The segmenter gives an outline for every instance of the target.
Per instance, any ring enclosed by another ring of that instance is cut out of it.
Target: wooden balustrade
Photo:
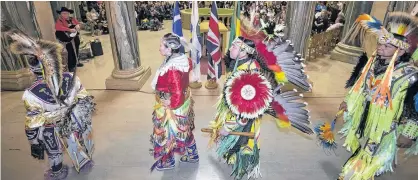
[[[330,52],[336,45],[339,41],[341,37],[341,31],[342,27],[328,31],[319,33],[312,34],[309,40],[309,44],[307,48],[307,52],[306,59],[309,60],[315,59],[326,54],[330,53]]]

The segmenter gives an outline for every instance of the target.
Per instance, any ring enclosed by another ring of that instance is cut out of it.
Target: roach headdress
[[[2,32],[14,41],[10,46],[11,53],[22,55],[28,55],[36,58],[40,63],[30,64],[32,70],[41,71],[44,79],[46,83],[53,93],[54,97],[57,102],[62,102],[59,97],[62,95],[61,87],[62,83],[62,76],[63,70],[61,53],[63,48],[61,44],[53,42],[42,40],[37,40],[32,38],[16,28],[12,28],[6,25],[2,25]]]
[[[403,12],[394,12],[389,14],[387,31],[383,31],[383,32],[379,38],[379,43],[384,44],[389,43],[401,49],[406,50],[410,50],[407,52],[412,52],[417,46],[417,38],[418,32],[417,27],[418,23],[417,18],[407,13]]]

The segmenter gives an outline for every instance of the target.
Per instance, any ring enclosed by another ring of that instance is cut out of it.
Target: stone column
[[[34,1],[32,5],[34,10],[35,16],[33,17],[37,19],[37,22],[38,28],[43,39],[56,42],[57,41],[55,35],[55,20],[53,17],[53,12],[51,7],[50,2],[44,1]]]
[[[373,2],[371,1],[349,1],[348,4],[345,14],[345,22],[342,36],[344,37],[352,26],[359,15],[364,13],[369,14],[370,14],[371,11],[373,6]]]
[[[106,13],[107,17],[114,64],[114,69],[110,77],[106,79],[106,89],[131,90],[140,90],[140,89],[151,75],[151,71],[150,67],[143,67],[141,65],[137,35],[136,20],[134,16],[134,9],[133,2],[129,1],[106,1],[105,3]]]
[[[373,4],[373,6],[370,15],[376,18],[382,22],[383,22],[387,13],[388,12],[384,11],[383,10],[388,8],[389,3],[392,3],[388,1],[375,1]]]
[[[35,79],[34,77],[28,68],[26,61],[26,57],[21,55],[16,55],[10,52],[9,48],[11,42],[8,37],[2,34],[1,37],[1,90],[23,90],[31,85]],[[22,2],[2,1],[1,4],[1,16],[3,23],[18,29],[22,31],[28,35],[34,38],[38,38],[40,35],[37,30],[31,11],[29,2]]]
[[[416,1],[390,1],[388,7],[387,5],[387,10],[385,15],[384,24],[386,27],[387,23],[387,19],[388,13],[392,12],[396,12],[397,11],[410,13],[417,3]]]
[[[289,41],[290,39],[294,45],[295,51],[301,53],[303,58],[306,54],[307,46],[311,32],[315,13],[315,9],[316,3],[315,1],[292,1],[287,3],[286,12],[286,18],[285,16],[286,22],[287,30],[286,30]],[[282,90],[288,90],[297,89],[302,92],[302,90],[295,86],[289,83],[282,87]],[[312,82],[309,83],[313,86]]]
[[[331,52],[331,59],[345,62],[353,64],[357,63],[358,59],[364,51],[360,46],[360,42],[358,41],[354,43],[350,43],[344,42],[344,37],[342,41],[337,44],[336,48]],[[348,36],[351,28],[358,16],[363,13],[370,14],[373,5],[373,1],[349,1],[345,14],[345,22],[342,34],[342,37]]]
[[[292,1],[287,3],[286,21],[286,25],[288,28],[288,33],[289,39],[294,43],[295,51],[300,52],[304,56],[311,32],[314,18],[316,2],[314,1]]]

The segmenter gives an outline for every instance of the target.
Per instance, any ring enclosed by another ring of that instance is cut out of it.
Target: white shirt
[[[326,31],[330,31],[341,27],[344,25],[341,23],[337,23],[335,24],[334,24],[329,27],[328,28]]]

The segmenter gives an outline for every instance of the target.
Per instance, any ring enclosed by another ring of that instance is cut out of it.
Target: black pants
[[[67,66],[69,71],[72,72],[73,72],[77,64],[77,59],[79,52],[80,40],[79,35],[78,35],[73,38],[69,37],[65,32],[61,31],[56,31],[55,34],[57,39],[62,42],[65,43],[66,43],[66,49],[68,54],[67,58],[68,66]],[[74,41],[75,51],[73,47],[73,46],[72,41]]]
[[[73,43],[71,42],[67,43],[66,45],[66,49],[68,53],[68,68],[70,72],[73,72],[77,64],[77,61],[79,53],[80,39],[78,35],[73,39],[76,50],[75,48],[75,52],[74,54]]]
[[[160,15],[159,14],[158,19],[161,23],[163,23],[164,17],[165,16]]]

